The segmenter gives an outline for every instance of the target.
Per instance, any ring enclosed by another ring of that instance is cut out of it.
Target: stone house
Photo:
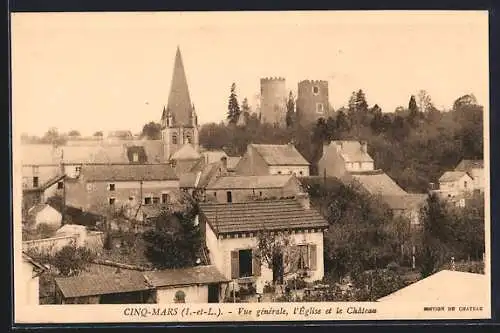
[[[323,146],[323,153],[318,163],[319,176],[325,176],[341,178],[345,176],[347,173],[354,172],[374,171],[374,160],[368,153],[367,149],[368,149],[366,142],[352,141],[333,141]]]
[[[114,210],[123,208],[128,204],[140,203],[146,205],[169,205],[175,197],[179,196],[179,180],[173,168],[168,164],[110,164],[106,165],[83,165],[79,175],[76,179],[67,179],[66,184],[66,202],[69,206],[96,213],[105,213],[109,209]]]
[[[201,203],[199,218],[200,227],[205,238],[211,264],[215,265],[224,276],[234,282],[235,287],[252,285],[257,288],[267,283],[276,283],[281,284],[290,276],[302,272],[307,281],[321,280],[324,275],[323,244],[323,234],[329,225],[324,218],[315,210],[309,207],[309,199],[305,194],[296,199],[266,200],[241,203]],[[258,234],[263,231],[269,232],[273,235],[286,235],[290,242],[286,251],[290,251],[296,255],[287,258],[285,253],[281,253],[273,260],[272,267],[262,259],[262,254],[258,247],[259,241]]]
[[[483,193],[484,189],[484,160],[470,160],[464,159],[457,165],[454,171],[458,171],[467,172],[473,180],[474,190],[477,190]]]
[[[293,175],[267,175],[263,176],[227,176],[215,178],[206,188],[206,193],[205,200],[209,202],[228,203],[246,202],[256,200],[288,198],[294,197],[299,193],[303,192],[299,180]]]
[[[469,192],[471,193],[474,189],[474,181],[470,175],[466,172],[462,171],[446,171],[439,179],[439,191],[443,195],[448,197],[452,197],[460,194]]]
[[[241,158],[235,168],[235,174],[240,175],[257,176],[283,174],[294,174],[298,177],[305,177],[309,176],[310,168],[310,164],[297,150],[293,144],[282,145],[260,144],[249,144],[246,152]]]

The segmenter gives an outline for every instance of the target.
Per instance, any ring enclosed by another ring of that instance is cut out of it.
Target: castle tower
[[[316,122],[320,118],[328,118],[330,112],[329,108],[329,104],[328,81],[318,80],[304,80],[298,83],[298,93],[296,105],[297,114],[297,118],[301,125],[306,126]]]
[[[264,123],[268,123],[282,127],[286,126],[286,104],[288,96],[285,83],[285,79],[280,77],[275,77],[273,78],[261,78],[260,81],[261,88],[260,107],[261,121]]]
[[[197,116],[194,106],[191,102],[186,76],[179,46],[176,53],[170,90],[167,107],[163,108],[161,120],[162,130],[162,139],[164,143],[164,155],[167,160],[177,151],[186,144],[191,145],[198,153],[199,149],[199,141]]]

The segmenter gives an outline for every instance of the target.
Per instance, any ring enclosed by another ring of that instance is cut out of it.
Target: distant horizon
[[[108,132],[127,129],[134,134],[140,133],[143,125],[151,121],[159,122],[163,105],[167,104],[176,46],[181,49],[192,101],[196,108],[200,125],[225,121],[230,85],[235,81],[240,104],[246,96],[251,106],[255,110],[261,77],[285,77],[288,90],[296,94],[297,82],[308,79],[329,81],[329,100],[335,110],[347,105],[351,92],[363,89],[370,107],[377,103],[384,112],[393,112],[399,106],[407,107],[410,97],[422,89],[427,91],[438,109],[449,110],[456,98],[472,93],[487,111],[489,106],[488,39],[488,23],[482,12],[358,12],[216,13],[158,13],[16,13],[12,15],[12,95],[13,131],[19,135],[42,136],[53,126],[63,134],[75,129],[85,136],[90,136],[97,131]]]

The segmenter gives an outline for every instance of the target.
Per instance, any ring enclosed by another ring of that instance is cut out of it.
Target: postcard
[[[491,319],[488,13],[484,11],[338,11],[244,12],[109,12],[11,13],[11,52],[15,323],[96,323],[378,320]]]

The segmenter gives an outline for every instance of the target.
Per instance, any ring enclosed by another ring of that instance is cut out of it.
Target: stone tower
[[[320,118],[328,118],[330,112],[329,108],[329,104],[328,81],[318,80],[304,80],[298,83],[298,93],[296,105],[297,113],[296,115],[299,122],[304,126],[306,126],[316,122]]]
[[[162,139],[164,143],[164,157],[168,160],[174,153],[187,144],[192,146],[195,151],[199,152],[199,138],[197,117],[195,108],[191,101],[187,81],[180,50],[178,46],[176,54],[172,78],[167,107],[164,107],[161,119],[162,131]]]
[[[260,107],[261,120],[263,123],[267,123],[282,127],[286,126],[286,103],[288,96],[285,83],[285,79],[280,77],[275,77],[273,78],[261,78],[260,81],[261,88]]]

